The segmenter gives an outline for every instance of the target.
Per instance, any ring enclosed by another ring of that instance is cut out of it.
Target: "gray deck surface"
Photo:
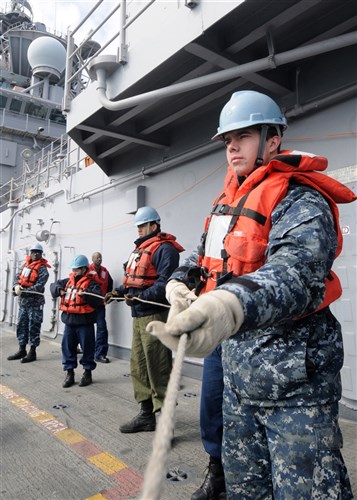
[[[140,498],[139,492],[128,495],[118,493],[118,482],[104,469],[89,460],[94,451],[101,452],[112,458],[114,464],[123,463],[126,471],[139,478],[143,476],[148,459],[151,453],[154,433],[120,434],[118,427],[137,413],[139,407],[134,401],[128,361],[111,358],[111,364],[99,364],[93,374],[94,383],[90,386],[81,388],[78,384],[82,371],[80,367],[76,371],[76,385],[68,389],[62,389],[64,374],[62,370],[60,340],[43,337],[38,352],[38,361],[24,365],[18,361],[6,361],[7,356],[18,349],[14,329],[1,325],[1,381],[3,393],[0,397],[1,419],[1,452],[0,499],[5,500],[45,500],[56,499],[65,500],[119,498]],[[176,411],[175,436],[166,467],[173,475],[183,476],[183,480],[170,480],[165,477],[160,498],[164,500],[189,500],[192,493],[202,482],[207,464],[207,456],[202,447],[199,435],[199,419],[200,381],[183,376]],[[341,406],[341,417],[340,422],[344,438],[343,454],[349,470],[355,495],[357,495],[357,412]],[[29,402],[37,409],[46,412],[57,421],[85,438],[88,449],[88,456],[78,453],[78,448],[68,440],[64,442],[56,437],[56,430],[46,426],[34,417],[34,410],[28,407]],[[20,400],[5,397],[4,391],[12,390],[16,395],[26,399],[23,407]],[[110,497],[102,492],[117,487],[117,492]]]

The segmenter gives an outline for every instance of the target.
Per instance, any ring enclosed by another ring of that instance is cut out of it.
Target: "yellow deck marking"
[[[87,442],[93,448],[87,448],[93,450],[97,448],[78,432],[70,428],[65,424],[57,419],[52,415],[36,407],[32,402],[16,393],[10,388],[0,383],[0,395],[29,416],[33,420],[37,422],[54,436],[65,444],[69,446]],[[140,485],[135,484],[131,484],[129,490],[123,478],[119,478],[120,474],[116,476],[114,474],[126,469],[130,473],[135,475],[135,477],[140,478],[139,474],[125,463],[114,456],[106,452],[101,452],[91,456],[86,457],[88,461],[110,477],[115,480],[117,486],[113,488],[109,487],[111,498],[114,490],[121,492],[125,490],[127,495],[130,496],[138,493]],[[108,490],[103,490],[104,495],[99,493],[85,499],[87,500],[105,500],[109,498],[105,493]]]
[[[72,429],[68,428],[64,430],[57,433],[56,436],[57,438],[67,444],[73,444],[86,440],[86,438],[78,432]]]
[[[54,418],[53,415],[50,414],[45,412],[41,412],[37,415],[33,415],[30,413],[31,418],[32,418],[40,423],[42,422],[40,421],[52,419]]]
[[[89,461],[95,465],[104,472],[109,475],[110,475],[123,469],[129,467],[125,463],[113,456],[108,453],[104,452],[99,454],[98,454],[88,458]]]

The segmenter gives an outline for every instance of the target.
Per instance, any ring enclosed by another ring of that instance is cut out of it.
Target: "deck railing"
[[[84,88],[83,82],[89,83],[90,79],[88,68],[93,59],[101,54],[110,46],[114,43],[117,62],[123,64],[128,63],[128,58],[127,49],[128,45],[126,36],[129,26],[149,8],[156,0],[148,0],[140,2],[140,9],[129,20],[127,14],[127,4],[131,3],[126,0],[122,0],[116,3],[110,12],[105,15],[101,22],[97,22],[95,29],[91,28],[88,34],[80,44],[75,44],[74,37],[79,31],[83,29],[88,20],[95,12],[99,13],[99,8],[104,0],[99,0],[76,28],[72,30],[68,29],[67,36],[67,48],[66,65],[64,95],[62,107],[64,112],[69,112],[72,99]],[[95,47],[94,37],[97,33],[99,37],[103,32],[106,35],[99,49],[85,59],[82,57],[84,45],[88,46],[92,40]],[[112,34],[111,29],[107,29],[110,21],[119,9],[120,9],[118,22],[114,25],[119,26],[119,30]],[[80,62],[76,65],[72,64],[75,58]]]
[[[36,153],[32,157],[23,159],[23,174],[17,178],[13,178],[0,187],[0,212],[4,211],[9,205],[18,204],[26,200],[31,202],[45,196],[45,191],[52,185],[59,184],[65,179],[87,166],[89,157],[85,157],[75,142],[65,136],[61,136],[59,139],[53,142],[47,147]]]

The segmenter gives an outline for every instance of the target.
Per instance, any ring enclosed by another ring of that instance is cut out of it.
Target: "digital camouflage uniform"
[[[318,312],[312,312],[321,304],[325,289],[324,281],[333,263],[337,246],[337,238],[330,208],[325,198],[313,189],[292,183],[286,196],[273,211],[265,264],[256,271],[228,281],[216,288],[233,292],[239,299],[243,307],[245,320],[238,333],[223,343],[224,393],[223,412],[224,416],[223,457],[228,499],[277,499],[281,500],[312,499],[353,499],[347,472],[341,455],[342,437],[338,422],[338,402],[341,396],[340,370],[343,364],[343,345],[340,325],[328,307]],[[198,249],[186,259],[183,266],[196,267],[198,260]],[[177,270],[170,278],[183,279],[183,271]]]
[[[43,308],[45,303],[45,299],[43,295],[27,293],[25,292],[36,291],[34,292],[44,293],[45,289],[45,285],[48,279],[49,275],[46,265],[42,265],[38,272],[38,277],[35,284],[32,286],[26,287],[24,292],[18,298],[19,309],[16,333],[19,346],[25,346],[29,343],[31,347],[37,347],[40,343],[40,333],[43,320]],[[19,283],[15,282],[14,286]]]

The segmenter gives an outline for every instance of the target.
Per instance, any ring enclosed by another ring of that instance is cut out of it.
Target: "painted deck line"
[[[126,463],[102,449],[98,447],[81,434],[60,421],[52,415],[35,406],[30,400],[14,392],[10,387],[0,384],[0,395],[12,404],[19,409],[69,447],[77,454],[81,456],[117,483],[115,487],[106,489],[85,500],[124,500],[129,497],[139,493],[143,482],[143,476],[133,469],[130,468]]]

